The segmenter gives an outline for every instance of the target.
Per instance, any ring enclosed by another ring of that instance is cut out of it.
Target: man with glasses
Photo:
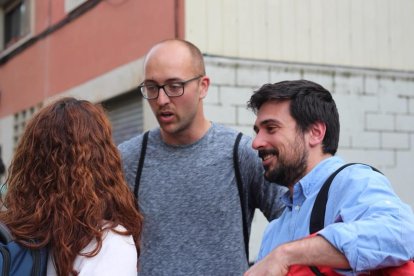
[[[205,71],[203,57],[199,49],[191,43],[181,40],[167,40],[154,45],[146,56],[144,63],[144,81],[138,87],[143,96],[147,99],[160,127],[149,131],[147,146],[142,148],[143,134],[120,145],[127,180],[138,196],[139,206],[144,215],[144,226],[139,267],[139,275],[240,275],[248,269],[247,253],[244,232],[248,235],[255,208],[260,208],[269,220],[279,216],[283,208],[278,198],[286,190],[276,185],[271,185],[264,181],[263,170],[257,154],[251,147],[251,138],[244,135],[235,150],[239,157],[234,161],[234,147],[237,135],[236,131],[209,121],[205,116],[203,110],[203,99],[207,96],[210,80]],[[237,181],[235,165],[239,168],[241,182]],[[136,170],[140,163],[142,170]],[[238,183],[242,185],[239,194]],[[245,220],[248,227],[242,227]],[[145,152],[143,161],[141,151]]]

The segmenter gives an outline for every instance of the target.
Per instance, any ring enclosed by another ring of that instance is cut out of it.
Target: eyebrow
[[[164,81],[164,85],[165,83],[174,82],[183,82],[183,80],[179,78],[170,78]],[[156,81],[151,79],[147,79],[142,82],[144,83],[151,83],[160,84]]]
[[[280,125],[280,121],[275,119],[266,119],[262,121],[257,125],[255,124],[253,127],[254,130],[257,134],[259,127],[260,126],[266,126],[266,125],[274,123],[275,124]]]
[[[276,119],[264,119],[266,120],[261,121],[259,125],[261,126],[270,124],[271,123],[275,123],[279,125],[280,123],[280,121]]]

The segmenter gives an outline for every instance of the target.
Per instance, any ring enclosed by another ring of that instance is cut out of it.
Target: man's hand
[[[279,247],[273,251],[262,260],[257,263],[250,268],[243,276],[283,276],[287,275],[289,268],[285,258],[283,258],[283,253],[280,253],[283,251],[283,247]]]
[[[262,260],[250,268],[243,276],[283,276],[288,274],[289,268],[290,266],[295,264],[308,266],[313,265],[317,266],[321,265],[345,269],[350,268],[349,263],[346,257],[321,236],[313,236],[315,237],[306,238],[283,244],[272,251]]]

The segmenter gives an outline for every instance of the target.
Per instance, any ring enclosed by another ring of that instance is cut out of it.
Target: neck
[[[162,140],[166,143],[170,145],[188,145],[194,143],[202,138],[207,132],[211,126],[211,122],[206,119],[203,119],[203,120],[195,125],[195,127],[186,129],[178,132],[172,133],[168,133],[161,129],[161,134]]]
[[[324,153],[320,152],[320,153],[316,155],[312,155],[309,157],[307,166],[304,175],[300,177],[301,178],[295,180],[295,182],[290,185],[288,185],[288,188],[290,192],[290,196],[293,197],[294,187],[294,185],[298,182],[315,168],[319,163],[328,158],[332,157],[332,155],[327,153]]]

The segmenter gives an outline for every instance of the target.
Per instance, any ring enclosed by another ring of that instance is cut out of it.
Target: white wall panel
[[[364,59],[364,50],[363,43],[364,37],[362,29],[365,15],[361,8],[361,0],[351,0],[350,3],[350,14],[351,20],[350,18],[349,33],[349,45],[350,49],[349,50],[349,62],[351,65],[355,65]]]
[[[206,18],[208,13],[206,10],[206,0],[200,0],[196,1],[187,1],[185,9],[185,35],[188,40],[197,44],[201,51],[205,52],[208,50],[207,45],[208,34],[207,33],[208,26],[206,23]]]
[[[271,60],[354,66],[359,67],[404,70],[414,70],[414,56],[411,51],[414,47],[414,32],[411,28],[414,24],[414,0],[315,0],[311,1],[303,0],[258,0],[254,1],[244,0],[198,0],[196,1],[186,1],[186,38],[200,47],[202,51],[209,54]]]
[[[213,20],[207,20],[207,31],[206,29],[207,37],[207,47],[213,52],[218,52],[222,51],[223,47],[223,31],[226,27],[222,19],[226,15],[222,12],[218,13],[215,11],[222,10],[222,1],[209,1],[206,6],[206,10],[207,14]]]
[[[238,18],[237,13],[233,12],[227,12],[223,14],[222,19],[223,24],[222,31],[222,36],[221,41],[215,41],[222,49],[223,55],[230,56],[237,56],[238,51],[238,47],[237,47],[239,43],[234,43],[239,40],[240,33],[236,32],[238,24]],[[223,11],[230,11],[235,8],[234,4],[237,4],[237,1],[221,1]]]
[[[261,43],[266,44],[267,51],[266,56],[270,56],[274,52],[278,51],[283,52],[283,45],[281,37],[282,31],[282,26],[281,21],[282,23],[281,12],[282,14],[281,5],[281,1],[276,1],[268,0],[266,12],[263,16],[268,18],[268,31],[266,39],[262,39],[255,43]]]

